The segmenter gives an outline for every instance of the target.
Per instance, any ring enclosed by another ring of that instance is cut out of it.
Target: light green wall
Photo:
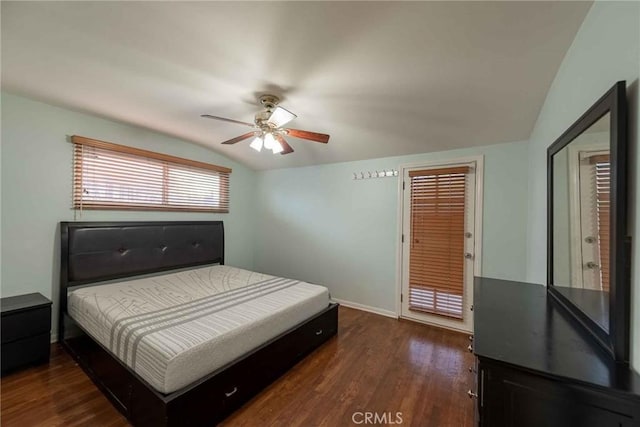
[[[569,162],[568,149],[563,149],[554,156],[554,240],[553,238],[554,270],[553,275],[555,284],[563,286],[570,286],[571,282],[571,230],[569,186],[570,181],[569,174]]]
[[[486,276],[521,280],[525,277],[527,173],[527,143],[519,142],[443,152],[259,172],[257,189],[258,223],[256,228],[255,267],[260,271],[320,283],[328,287],[333,297],[388,311],[395,311],[396,295],[396,272],[398,189],[396,177],[365,180],[352,180],[352,173],[396,168],[403,164],[441,160],[484,154],[485,164],[482,274]]]
[[[89,221],[130,220],[224,220],[226,237],[226,262],[231,265],[248,268],[253,268],[253,225],[255,172],[212,151],[200,146],[143,129],[52,106],[7,93],[2,93],[2,153],[1,158],[2,212],[2,248],[1,295],[8,296],[31,292],[39,292],[56,300],[59,280],[59,221],[74,220],[74,212],[71,208],[72,146],[67,140],[67,136],[75,134],[225,166],[233,169],[230,182],[230,214],[109,211],[84,211],[78,220]]]
[[[640,246],[639,242],[640,212],[637,205],[640,200],[640,175],[637,168],[640,163],[640,152],[637,148],[640,122],[638,107],[638,80],[640,73],[640,2],[611,2],[594,2],[565,57],[553,82],[530,138],[529,149],[529,213],[527,263],[527,280],[538,283],[546,283],[546,148],[618,80],[626,80],[628,88],[630,133],[629,140],[632,153],[629,160],[631,172],[630,186],[630,231],[633,236],[632,301],[632,365],[640,372]]]

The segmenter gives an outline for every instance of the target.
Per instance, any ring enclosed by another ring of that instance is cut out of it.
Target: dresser
[[[31,365],[46,363],[50,358],[51,301],[38,293],[32,293],[18,296],[4,298],[0,299],[1,313],[1,370],[3,374]]]
[[[575,321],[548,295],[544,286],[533,284],[476,277],[474,284],[474,334],[471,348],[476,357],[476,365],[472,369],[476,379],[475,389],[469,390],[469,395],[476,400],[476,425],[484,427],[625,427],[640,426],[640,376],[625,364],[618,364],[591,339]]]

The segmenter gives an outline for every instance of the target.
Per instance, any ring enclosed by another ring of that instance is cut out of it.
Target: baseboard
[[[399,317],[395,312],[378,308],[365,305],[344,300],[335,298],[330,298],[334,301],[346,307],[368,312],[396,319]]]
[[[443,329],[450,331],[467,335],[473,335],[473,329],[471,331],[446,325],[443,325],[439,323],[422,320],[409,317],[398,317],[400,319],[421,324]]]

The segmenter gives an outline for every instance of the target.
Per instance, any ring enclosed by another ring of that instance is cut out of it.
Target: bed
[[[123,223],[61,222],[61,262],[59,340],[116,407],[136,426],[165,426],[214,425],[253,396],[337,332],[337,305],[330,303],[326,288],[308,283],[266,275],[224,265],[224,232],[222,221],[199,222],[131,222]]]

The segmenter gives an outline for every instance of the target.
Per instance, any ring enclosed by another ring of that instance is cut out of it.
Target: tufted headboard
[[[199,222],[61,222],[61,288],[83,284],[206,264],[224,263],[224,233],[222,221],[203,221]]]

